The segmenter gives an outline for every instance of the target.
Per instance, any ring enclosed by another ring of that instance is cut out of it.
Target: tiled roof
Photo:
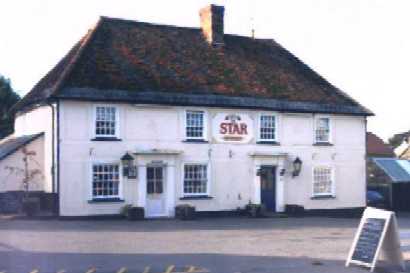
[[[410,182],[410,162],[406,160],[399,160],[392,158],[373,158],[373,160],[392,180],[392,182]]]
[[[38,134],[31,135],[27,135],[16,137],[12,136],[1,141],[0,142],[0,160],[2,160],[8,156],[12,154],[22,147],[33,141],[44,134],[45,133],[40,133]]]
[[[74,46],[55,68],[41,80],[15,108],[15,111],[50,98],[69,98],[73,96],[72,90],[82,90],[85,94],[76,94],[75,99],[84,99],[90,96],[89,90],[93,90],[93,99],[123,100],[137,96],[142,92],[162,92],[170,96],[174,94],[193,95],[208,95],[244,98],[269,99],[283,101],[287,103],[302,103],[342,107],[347,107],[345,112],[363,115],[373,115],[370,111],[363,107],[323,78],[273,40],[259,39],[224,34],[224,47],[212,47],[205,40],[200,29],[160,25],[102,17],[96,27]],[[95,90],[103,91],[109,95],[103,95]]]
[[[387,157],[395,157],[395,154],[393,148],[389,145],[387,144],[375,134],[370,132],[367,132],[366,136],[367,146],[367,154],[368,156]]]

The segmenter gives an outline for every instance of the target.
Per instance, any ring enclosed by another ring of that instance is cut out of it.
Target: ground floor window
[[[313,171],[313,196],[333,195],[334,193],[333,191],[334,187],[333,182],[334,184],[333,177],[333,169],[330,167],[321,166],[319,167],[315,167]]]
[[[92,169],[93,173],[92,190],[92,194],[93,198],[104,198],[119,197],[119,186],[120,182],[119,177],[119,164],[94,164]]]
[[[183,183],[184,191],[184,195],[204,195],[208,194],[208,188],[209,190],[208,181],[209,183],[208,176],[208,164],[184,164],[184,179]]]

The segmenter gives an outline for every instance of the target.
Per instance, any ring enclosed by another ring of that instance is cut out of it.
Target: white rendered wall
[[[92,130],[94,104],[86,102],[63,101],[60,108],[61,128],[61,181],[61,194],[60,198],[61,214],[67,216],[74,215],[117,214],[124,203],[107,203],[101,204],[89,203],[91,184],[91,162],[119,162],[120,157],[127,151],[150,149],[166,149],[179,150],[184,153],[168,160],[175,165],[175,204],[188,203],[195,205],[198,211],[232,210],[245,205],[250,201],[258,203],[258,177],[256,177],[256,167],[261,164],[281,165],[288,170],[284,177],[277,176],[284,195],[276,198],[282,200],[281,209],[287,204],[302,204],[306,209],[347,208],[365,206],[365,117],[359,117],[328,115],[332,121],[332,132],[333,146],[318,147],[313,145],[313,114],[293,114],[279,113],[279,146],[256,144],[255,138],[248,144],[227,144],[215,143],[211,136],[211,124],[208,122],[208,143],[184,143],[184,110],[189,109],[203,109],[208,111],[209,122],[216,113],[246,113],[256,122],[259,112],[252,110],[234,110],[209,108],[154,106],[141,106],[118,104],[120,117],[120,137],[122,141],[107,142],[91,141],[94,136]],[[214,198],[203,200],[179,200],[182,196],[182,166],[183,162],[208,162],[211,169],[210,195]],[[312,170],[317,164],[335,167],[335,198],[323,200],[312,200]],[[139,180],[123,179],[123,196],[126,204],[139,205],[138,195]],[[297,178],[291,178],[290,165],[297,155],[303,162],[302,172]],[[248,155],[255,152],[264,153],[288,153],[287,159],[269,158],[254,158]],[[144,164],[141,158],[136,164]],[[258,134],[254,125],[254,136]],[[140,167],[140,176],[144,168]]]
[[[25,166],[23,161],[24,155],[21,147],[20,149],[0,161],[0,192],[9,191],[19,191],[24,189],[23,184],[24,174],[21,172],[25,170]],[[44,145],[44,137],[40,137],[25,146],[28,152],[35,152],[35,155],[29,157],[28,164],[29,173],[37,170],[41,171],[36,175],[34,175],[32,180],[29,183],[29,191],[39,191],[44,190],[44,160],[45,156]]]
[[[46,192],[52,192],[52,185],[53,181],[52,176],[52,160],[53,156],[52,141],[52,111],[50,106],[42,106],[30,111],[23,113],[19,113],[16,115],[14,127],[15,132],[14,133],[15,136],[30,135],[39,133],[44,132],[44,165],[43,169],[44,179],[44,183],[43,187]]]

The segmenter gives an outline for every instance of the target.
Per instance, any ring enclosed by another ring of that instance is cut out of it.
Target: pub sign
[[[212,123],[213,129],[212,131],[214,139],[218,142],[243,143],[248,143],[252,140],[253,136],[253,120],[247,114],[237,113],[217,113],[214,118]]]

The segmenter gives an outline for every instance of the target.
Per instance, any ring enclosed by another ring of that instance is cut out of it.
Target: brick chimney
[[[204,36],[208,43],[214,46],[223,45],[224,43],[224,7],[211,4],[201,9],[199,13],[200,15],[201,26],[202,32]]]

